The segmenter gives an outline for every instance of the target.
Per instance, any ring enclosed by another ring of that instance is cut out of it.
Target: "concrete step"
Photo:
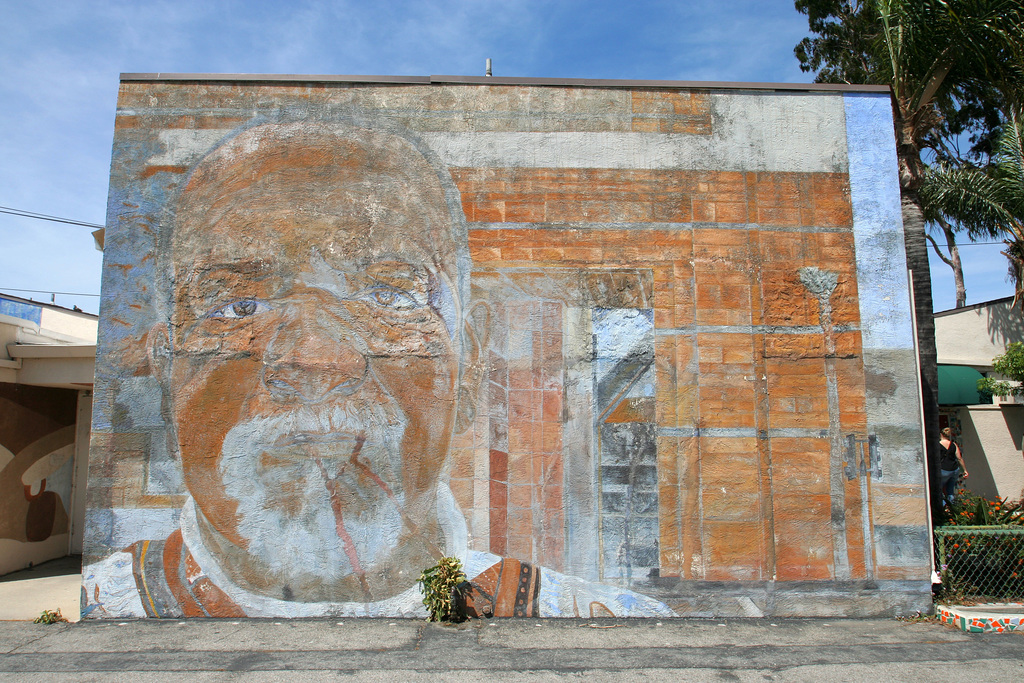
[[[989,603],[969,606],[951,605],[936,605],[936,613],[944,623],[956,626],[966,632],[1008,632],[1016,630],[1024,631],[1024,603]]]

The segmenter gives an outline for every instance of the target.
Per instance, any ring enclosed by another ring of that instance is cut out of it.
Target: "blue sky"
[[[491,57],[497,76],[792,82],[809,82],[812,76],[801,72],[791,49],[807,32],[806,18],[794,11],[792,0],[657,1],[649,0],[534,1],[523,0],[235,2],[229,1],[35,2],[0,0],[5,33],[0,47],[0,205],[102,224],[104,220],[118,78],[120,72],[191,72],[320,74],[483,75],[485,58]],[[13,292],[14,288],[99,294],[101,254],[94,249],[89,229],[0,214],[0,290],[49,302],[47,293]],[[1012,294],[998,246],[964,246],[963,251],[969,304]],[[932,266],[936,311],[954,306],[951,270],[933,257]],[[97,312],[98,298],[57,295],[56,304]]]

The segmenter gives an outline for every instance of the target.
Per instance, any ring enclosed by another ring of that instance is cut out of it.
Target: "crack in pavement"
[[[47,638],[53,637],[70,629],[70,624],[52,624],[45,627],[50,630],[54,625],[59,627],[56,633],[52,632],[47,632],[37,637],[18,645],[14,648],[2,654],[4,655],[17,654],[17,651],[23,648],[38,642]]]

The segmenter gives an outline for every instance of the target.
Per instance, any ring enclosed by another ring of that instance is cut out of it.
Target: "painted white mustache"
[[[298,578],[302,576],[335,577],[348,572],[362,573],[362,565],[373,564],[378,553],[383,555],[396,545],[403,525],[400,510],[405,498],[402,490],[401,442],[408,421],[396,403],[387,395],[385,402],[299,406],[289,412],[250,418],[234,426],[224,439],[219,467],[227,494],[238,501],[238,532],[248,540],[248,552],[262,559],[271,569]]]
[[[396,457],[400,452],[401,440],[408,422],[397,406],[368,401],[357,405],[353,403],[300,406],[286,413],[253,417],[233,427],[225,439],[223,450],[224,457],[244,457],[247,452],[258,457],[262,454],[281,461],[300,462],[311,460],[334,461],[339,467],[344,459],[361,458],[369,460],[369,465],[381,474],[397,474],[401,469],[401,462]]]

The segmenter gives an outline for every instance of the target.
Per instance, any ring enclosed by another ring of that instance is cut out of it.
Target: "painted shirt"
[[[233,583],[201,541],[194,501],[188,500],[182,509],[178,528],[162,541],[141,540],[83,569],[82,618],[275,617],[397,617],[420,618],[428,616],[419,584],[385,600],[374,602],[307,602],[282,600],[248,591]],[[448,537],[453,540],[452,554],[459,558],[472,587],[466,604],[469,616],[524,617],[675,617],[674,611],[660,601],[624,588],[592,582],[522,561],[467,549],[466,526],[447,487],[440,487],[439,502]]]
[[[280,600],[247,592],[218,574],[218,570],[206,571],[183,541],[181,531],[176,531],[163,541],[141,541],[86,568],[83,575],[83,617],[104,618],[146,617],[165,618],[196,617],[400,617],[420,618],[427,615],[418,583],[399,595],[379,602],[323,602],[311,603]],[[472,584],[466,611],[473,617],[650,617],[675,616],[671,609],[655,599],[622,588],[591,582],[524,562],[487,553],[470,551],[463,564]]]

